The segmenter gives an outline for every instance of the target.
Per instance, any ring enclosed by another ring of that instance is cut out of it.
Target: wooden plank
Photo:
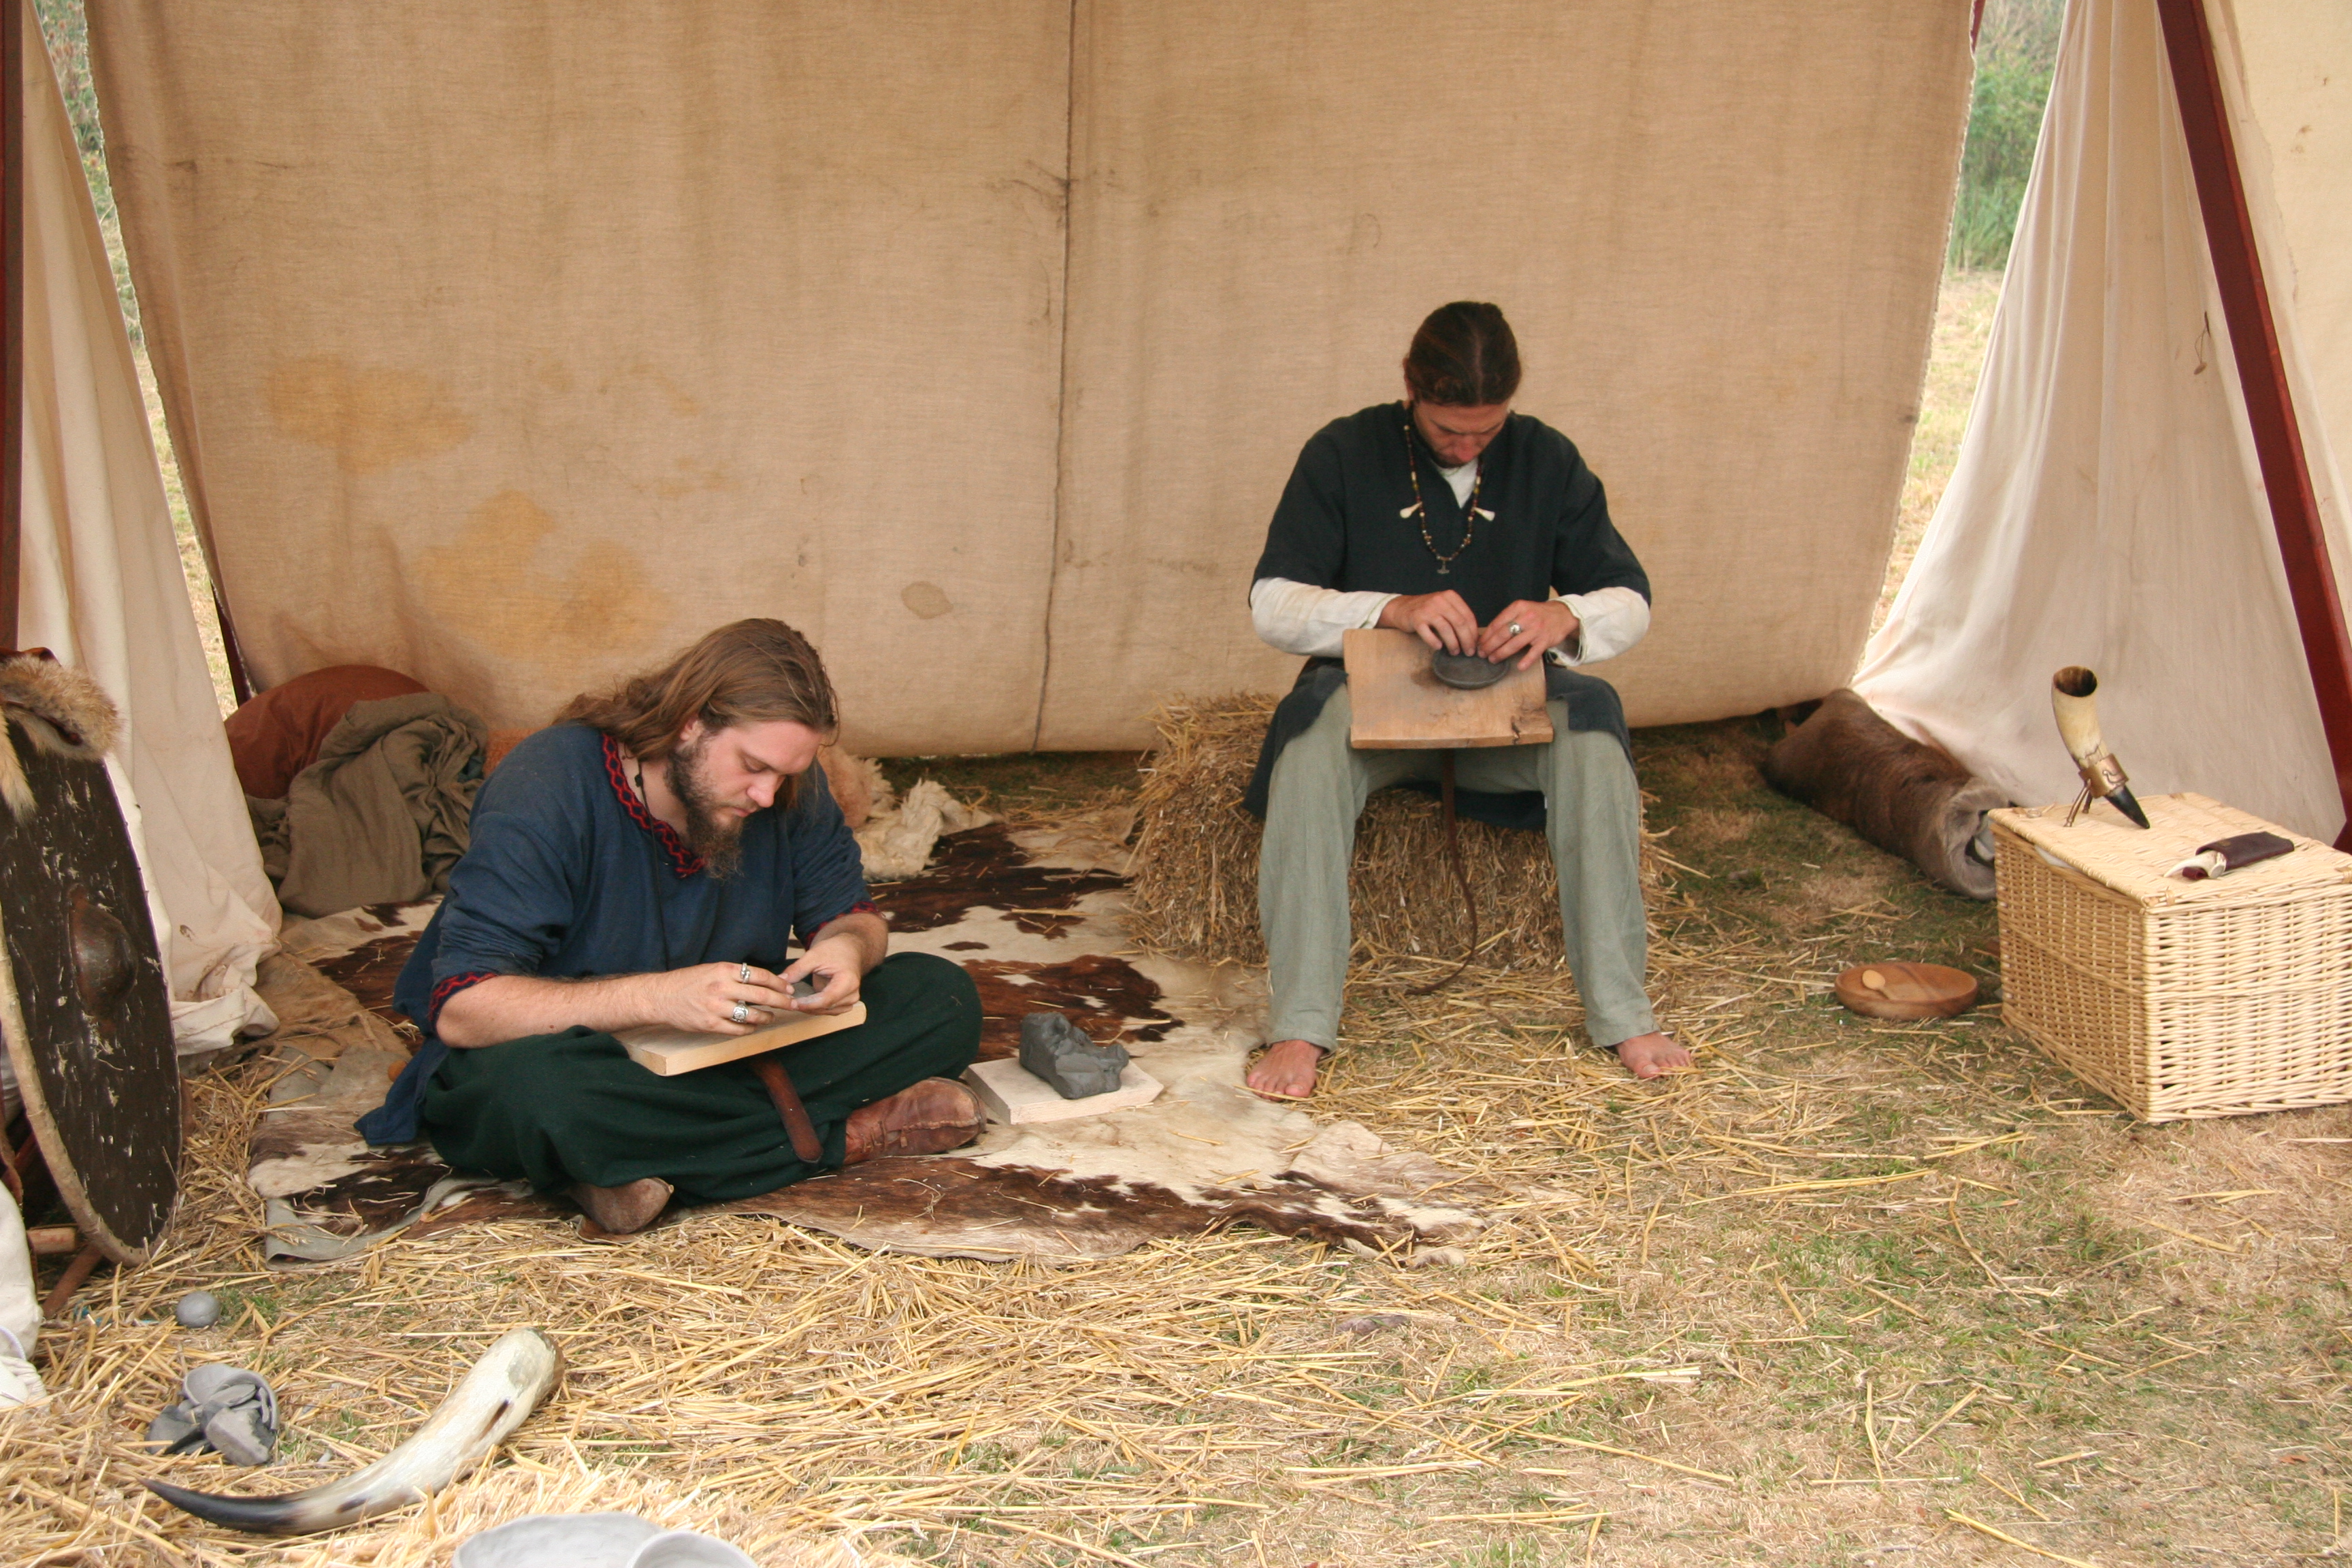
[[[1016,1060],[1000,1059],[975,1063],[963,1074],[963,1081],[976,1092],[989,1119],[1004,1125],[1026,1125],[1086,1117],[1148,1103],[1162,1092],[1160,1083],[1131,1062],[1122,1068],[1119,1086],[1113,1090],[1067,1100],[1045,1081],[1025,1070]]]
[[[1554,737],[1545,703],[1543,666],[1511,671],[1493,686],[1477,691],[1460,690],[1439,682],[1429,670],[1430,648],[1412,634],[1389,628],[1346,631],[1343,647],[1352,707],[1351,744],[1362,749],[1444,749],[1548,743]]]
[[[645,1026],[614,1032],[633,1060],[658,1076],[673,1076],[767,1052],[866,1023],[867,1015],[861,1001],[839,1015],[804,1014],[792,1016],[741,1036],[683,1030],[662,1026]]]

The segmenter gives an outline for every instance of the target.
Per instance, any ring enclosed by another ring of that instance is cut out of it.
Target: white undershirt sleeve
[[[1320,588],[1276,576],[1255,581],[1249,596],[1255,629],[1261,639],[1280,651],[1300,656],[1337,658],[1342,656],[1344,631],[1374,627],[1385,605],[1399,595],[1370,591],[1349,592]]]
[[[1572,667],[1595,663],[1623,654],[1641,640],[1650,626],[1651,613],[1648,602],[1633,588],[1612,585],[1584,595],[1557,595],[1580,619],[1580,633],[1566,645],[1551,651],[1549,657],[1555,662]]]

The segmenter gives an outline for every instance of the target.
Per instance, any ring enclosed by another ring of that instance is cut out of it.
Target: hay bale
[[[1264,964],[1266,957],[1256,909],[1260,824],[1240,805],[1276,697],[1236,693],[1220,697],[1169,699],[1151,716],[1162,743],[1147,765],[1138,804],[1139,832],[1130,864],[1129,931],[1144,946],[1200,961]],[[1349,881],[1356,956],[1459,957],[1470,937],[1461,893],[1447,861],[1440,805],[1414,791],[1376,792],[1360,819]],[[1543,837],[1462,820],[1459,843],[1479,916],[1481,962],[1502,967],[1558,964],[1563,960],[1555,875]],[[1642,858],[1643,885],[1655,886],[1655,862],[1645,836]]]

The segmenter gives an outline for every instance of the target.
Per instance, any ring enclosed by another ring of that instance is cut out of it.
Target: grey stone
[[[223,1312],[222,1303],[212,1292],[196,1289],[184,1296],[175,1306],[174,1316],[180,1325],[192,1329],[200,1329],[211,1326],[219,1321]]]
[[[1119,1086],[1121,1072],[1130,1060],[1129,1052],[1116,1043],[1100,1047],[1060,1014],[1041,1012],[1025,1015],[1022,1024],[1019,1059],[1024,1068],[1050,1085],[1066,1100],[1077,1100],[1114,1090]]]

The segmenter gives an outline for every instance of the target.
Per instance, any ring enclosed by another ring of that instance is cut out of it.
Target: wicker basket
[[[2144,798],[2153,830],[2139,830],[2102,802],[2066,827],[2066,806],[1994,811],[2005,1018],[2078,1076],[2149,1121],[2241,1114],[2352,1101],[2352,858],[2294,834],[2294,850],[2219,879],[2193,882],[2167,874],[2200,845],[2245,832],[2286,831],[2196,794]]]

